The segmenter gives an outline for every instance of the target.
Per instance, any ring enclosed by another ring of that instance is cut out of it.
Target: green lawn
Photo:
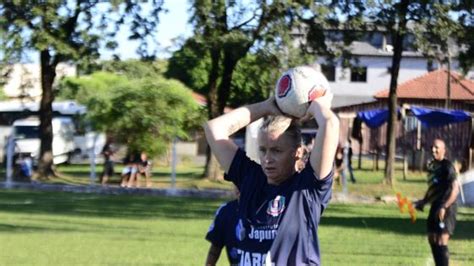
[[[411,198],[418,198],[422,196],[427,187],[426,180],[426,173],[422,172],[408,172],[408,176],[404,180],[403,178],[400,164],[397,164],[393,188],[383,184],[383,162],[381,161],[379,171],[372,171],[372,161],[368,160],[363,160],[362,165],[362,169],[357,169],[357,163],[354,159],[354,173],[357,180],[356,185],[348,182],[347,189],[350,194],[372,197],[381,197],[387,195],[395,195],[396,192],[402,192],[402,194]],[[232,185],[228,182],[224,181],[211,181],[201,178],[203,171],[203,166],[190,163],[177,165],[177,182],[176,186],[179,188],[208,188],[231,189]],[[58,170],[60,177],[49,180],[48,183],[67,184],[73,185],[78,184],[83,185],[90,184],[90,170],[89,165],[59,165]],[[157,165],[153,168],[152,181],[154,188],[167,188],[171,187],[171,170],[170,166]],[[110,185],[118,185],[120,178],[119,174],[124,166],[117,164],[115,168],[116,175],[110,179]],[[97,180],[102,170],[102,165],[97,165],[96,172]],[[342,186],[336,186],[334,191],[338,192],[342,191]],[[5,175],[2,168],[0,171],[0,181]],[[144,185],[144,180],[141,184]]]
[[[209,244],[203,238],[221,200],[216,200],[135,196],[106,196],[87,194],[14,191],[4,191],[0,192],[0,265],[95,265],[99,264],[116,265],[130,264],[141,265],[203,265]],[[330,204],[322,219],[319,231],[324,265],[433,265],[426,263],[432,259],[425,239],[424,226],[427,213],[421,213],[416,224],[411,224],[407,214],[401,214],[395,204],[354,205]],[[450,245],[452,265],[474,265],[474,209],[460,208],[458,226]]]
[[[405,196],[412,198],[418,198],[422,197],[427,188],[426,179],[426,173],[409,171],[405,180],[402,175],[402,168],[400,163],[396,164],[395,179],[393,187],[383,184],[383,172],[384,162],[380,160],[380,171],[373,171],[373,162],[364,158],[361,169],[357,169],[357,162],[354,158],[353,162],[354,168],[354,174],[357,180],[356,185],[348,182],[347,191],[351,194],[379,198],[383,196],[390,195],[394,196],[396,192],[400,192]],[[203,166],[194,164],[190,162],[177,165],[177,182],[176,186],[179,188],[197,188],[201,189],[205,188],[232,189],[231,183],[224,181],[212,181],[201,178],[203,171]],[[59,184],[80,185],[90,184],[90,165],[61,165],[57,168],[61,176],[44,182]],[[153,167],[152,180],[153,188],[167,188],[171,187],[171,167],[158,163]],[[120,181],[119,173],[121,172],[123,165],[117,164],[115,168],[116,174],[110,180],[110,185],[118,185]],[[102,165],[97,165],[96,170],[96,183],[98,183],[98,178],[102,170]],[[0,181],[3,181],[5,175],[4,169],[0,169]],[[337,192],[342,192],[342,186],[337,186],[333,189]],[[145,183],[142,179],[142,187]]]

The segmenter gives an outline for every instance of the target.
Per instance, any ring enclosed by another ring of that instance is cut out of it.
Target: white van
[[[39,159],[40,145],[39,129],[40,123],[39,119],[35,117],[25,119],[17,120],[13,123],[13,132],[15,140],[15,154],[18,154],[30,156],[36,161]],[[74,137],[75,127],[71,117],[54,117],[52,121],[53,141],[52,145],[53,159],[53,164],[59,164],[67,162],[74,151]]]

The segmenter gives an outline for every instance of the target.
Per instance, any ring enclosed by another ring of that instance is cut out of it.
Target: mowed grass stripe
[[[0,241],[2,248],[0,255],[0,265],[16,265],[20,264],[33,265],[122,265],[126,264],[143,265],[203,265],[209,245],[204,238],[216,209],[224,200],[135,196],[130,195],[122,196],[20,191],[0,191]],[[431,255],[425,236],[425,221],[427,213],[419,213],[418,221],[412,225],[407,213],[400,213],[396,204],[377,204],[367,205],[331,203],[323,215],[319,231],[323,265],[425,265]],[[459,225],[453,238],[450,243],[452,265],[474,265],[474,229],[474,209],[460,208]],[[224,252],[219,265],[227,265]]]

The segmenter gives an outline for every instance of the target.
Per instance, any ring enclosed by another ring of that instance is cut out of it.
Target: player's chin
[[[279,180],[279,176],[277,172],[274,170],[264,170],[264,172],[266,176],[269,181],[275,181]]]

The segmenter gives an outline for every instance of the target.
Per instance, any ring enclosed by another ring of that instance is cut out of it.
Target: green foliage
[[[257,55],[249,54],[239,62],[234,73],[228,104],[228,105],[235,108],[244,105],[261,101],[269,97],[273,92],[276,81],[280,73],[280,69],[274,64],[275,59],[272,55],[259,54]]]
[[[115,137],[116,141],[126,144],[133,151],[147,151],[151,156],[163,154],[166,150],[168,144],[175,137],[184,139],[188,138],[188,133],[197,127],[202,121],[202,111],[195,102],[189,90],[180,82],[173,80],[168,80],[158,76],[139,79],[129,79],[124,75],[120,75],[104,72],[98,72],[91,75],[78,78],[67,78],[62,81],[60,93],[58,97],[62,98],[75,99],[80,103],[86,105],[88,109],[87,119],[92,122],[95,128],[102,130]]]
[[[417,47],[429,58],[438,60],[445,63],[454,55],[453,46],[455,41],[461,38],[465,34],[463,25],[452,16],[451,12],[454,4],[446,4],[434,3],[426,8],[425,9],[425,15],[421,17],[418,22],[419,26],[415,28],[414,32],[416,36]]]
[[[226,105],[234,108],[266,99],[272,92],[277,78],[280,72],[279,62],[275,55],[262,51],[257,54],[249,53],[238,63],[233,74],[232,82],[228,100]],[[178,79],[189,87],[198,92],[204,94],[210,93],[206,85],[207,83],[208,72],[210,67],[210,58],[208,54],[199,54],[199,50],[192,46],[193,40],[188,40],[187,45],[183,46],[179,51],[175,52],[169,62],[169,67],[166,73],[167,77]]]
[[[209,53],[198,44],[194,38],[190,38],[185,43],[178,51],[174,52],[172,56],[168,61],[168,67],[165,76],[169,78],[173,78],[179,80],[194,91],[204,94],[208,94],[207,80],[208,82],[208,72],[210,68],[211,61],[210,60]]]
[[[100,70],[112,73],[120,74],[125,76],[130,79],[138,79],[148,77],[154,77],[158,75],[162,75],[166,70],[168,65],[167,61],[161,60],[148,61],[131,59],[132,60],[118,61],[119,60],[105,61],[101,62],[99,66]]]
[[[132,151],[140,151],[144,150],[152,155],[163,154],[166,150],[168,143],[175,137],[186,139],[188,137],[187,132],[191,127],[197,127],[200,123],[200,114],[198,105],[195,102],[189,90],[184,87],[181,83],[171,80],[166,80],[162,78],[138,80],[118,87],[117,96],[112,98],[110,111],[108,115],[110,120],[113,122],[110,129],[117,139],[127,144]]]

